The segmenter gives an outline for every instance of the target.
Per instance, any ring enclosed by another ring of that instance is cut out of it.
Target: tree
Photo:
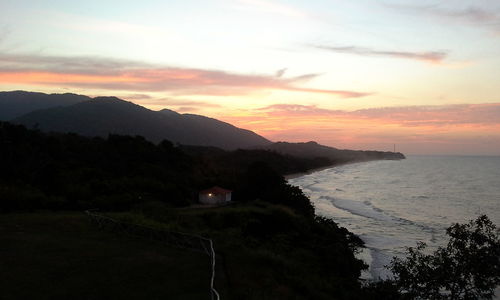
[[[491,299],[494,295],[494,288],[500,284],[500,246],[499,231],[486,215],[483,215],[467,224],[455,224],[448,228],[446,232],[450,239],[446,247],[439,247],[433,254],[425,254],[426,243],[419,243],[416,248],[411,247],[407,249],[407,257],[403,259],[394,257],[390,264],[389,268],[395,276],[394,283],[405,298],[414,299]]]

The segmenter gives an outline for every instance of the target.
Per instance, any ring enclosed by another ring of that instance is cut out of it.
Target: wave
[[[318,199],[324,199],[329,200],[332,205],[338,209],[346,211],[354,215],[386,223],[390,223],[394,225],[402,225],[418,227],[418,229],[428,232],[432,235],[431,242],[435,242],[435,230],[433,227],[404,218],[392,215],[391,213],[380,208],[376,206],[371,202],[367,200],[362,202],[353,200],[336,198],[328,196],[322,196]]]
[[[386,214],[380,209],[374,209],[374,207],[370,201],[366,201],[362,202],[345,199],[335,198],[328,196],[322,196],[318,199],[326,199],[330,201],[332,205],[339,209],[343,210],[355,215],[376,220],[381,221],[393,221],[394,218]]]

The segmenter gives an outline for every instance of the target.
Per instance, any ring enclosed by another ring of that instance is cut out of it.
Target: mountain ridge
[[[341,164],[351,162],[357,162],[375,160],[397,160],[406,158],[401,152],[395,152],[367,150],[355,150],[339,149],[332,147],[319,144],[313,141],[297,143],[292,143],[280,141],[267,145],[256,147],[256,149],[261,149],[275,151],[281,154],[289,155],[301,158],[313,159],[316,158],[325,158],[330,160],[332,165]]]
[[[228,123],[210,117],[187,113],[182,114],[166,108],[159,111],[154,111],[137,104],[112,96],[91,97],[69,93],[63,94],[48,94],[20,91],[0,92],[0,108],[14,106],[14,110],[8,110],[11,116],[17,114],[18,116],[9,121],[47,132],[77,133],[86,136],[97,136],[106,137],[110,134],[129,135],[138,135],[156,143],[166,139],[177,144],[207,147],[217,147],[225,150],[246,149],[258,149],[274,151],[282,154],[309,159],[328,159],[332,165],[349,162],[383,159],[405,159],[404,155],[400,153],[356,150],[343,150],[328,146],[321,145],[314,141],[300,143],[280,142],[274,143],[250,130],[236,127]]]
[[[17,90],[15,91],[6,91],[0,92],[0,121],[9,121],[13,119],[36,110],[62,106],[66,106],[78,103],[91,100],[92,98],[82,95],[72,93],[54,94],[49,94]]]
[[[166,109],[159,111],[153,111],[137,104],[114,97],[95,97],[85,101],[69,105],[45,108],[32,111],[11,120],[12,122],[22,124],[29,128],[35,128],[48,132],[71,132],[89,136],[100,136],[104,137],[110,134],[135,135],[140,135],[153,142],[159,142],[166,139],[178,144],[208,146],[213,146],[228,150],[260,146],[272,142],[249,130],[238,128],[228,123],[204,116],[189,114],[182,114]]]

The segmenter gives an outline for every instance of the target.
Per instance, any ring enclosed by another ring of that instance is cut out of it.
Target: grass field
[[[0,300],[19,299],[210,299],[209,288],[209,261],[206,255],[177,249],[155,242],[100,230],[90,224],[83,213],[27,213],[0,215]]]
[[[101,229],[91,224],[83,212],[40,212],[38,213],[0,214],[0,300],[27,299],[210,299],[210,272],[209,257],[201,253],[178,249],[146,238],[135,237]],[[327,300],[336,299],[355,299],[358,292],[357,282],[343,275],[353,276],[342,268],[347,268],[344,263],[352,254],[344,253],[335,229],[319,231],[312,224],[289,208],[284,206],[257,202],[218,208],[176,209],[153,207],[148,214],[137,211],[105,214],[123,222],[146,225],[155,228],[196,234],[211,238],[214,242],[217,263],[215,283],[222,299],[254,300],[309,299]]]

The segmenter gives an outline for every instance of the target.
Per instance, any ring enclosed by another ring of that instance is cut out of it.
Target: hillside
[[[212,146],[227,149],[245,148],[265,145],[271,142],[266,139],[252,132],[212,118],[190,114],[180,114],[170,110],[153,111],[130,102],[125,101],[115,97],[97,97],[86,101],[66,106],[59,106],[36,110],[39,106],[31,105],[33,111],[13,119],[13,122],[25,125],[29,128],[36,128],[48,132],[71,132],[89,136],[98,136],[105,137],[109,134],[140,135],[153,142],[157,143],[165,139],[177,143],[187,145]],[[15,97],[4,103],[17,103]],[[50,98],[54,95],[46,95],[46,98]],[[23,109],[27,110],[28,104]]]
[[[185,251],[160,243],[100,230],[95,226],[91,226],[87,217],[81,212],[69,212],[61,213],[46,212],[40,213],[3,214],[0,219],[0,287],[2,300],[30,299],[48,300],[62,299],[209,299],[208,284],[210,277],[209,262],[205,254]],[[224,283],[220,275],[217,283],[222,287]]]
[[[122,221],[144,224],[156,224],[161,228],[209,237],[214,240],[218,263],[216,284],[224,299],[354,299],[364,293],[357,279],[365,265],[353,255],[363,244],[361,240],[331,220],[314,216],[314,206],[298,187],[290,186],[282,176],[262,160],[279,165],[294,161],[292,157],[280,158],[280,154],[262,150],[219,151],[228,163],[221,165],[219,158],[211,159],[211,155],[200,157],[197,151],[174,146],[166,141],[156,145],[140,137],[111,135],[107,139],[82,137],[74,134],[48,134],[0,121],[0,163],[3,171],[0,175],[0,244],[9,246],[0,249],[0,269],[8,269],[9,273],[0,273],[0,286],[4,298],[15,299],[18,294],[27,299],[66,299],[72,291],[81,291],[73,299],[94,299],[101,295],[109,299],[136,299],[142,289],[148,289],[143,298],[152,300],[151,294],[165,295],[165,285],[173,290],[169,299],[202,299],[196,294],[208,292],[208,288],[198,287],[206,273],[197,273],[190,278],[189,274],[201,264],[196,257],[190,260],[191,253],[175,255],[175,249],[162,249],[148,240],[137,242],[124,236],[98,231],[83,219],[83,210],[96,207],[104,214],[120,217]],[[233,204],[225,207],[212,208],[186,207],[197,200],[198,191],[215,183],[233,190]],[[291,165],[298,166],[307,161],[302,159]]]
[[[295,157],[311,159],[324,158],[329,159],[332,165],[336,164],[374,160],[390,160],[405,159],[405,157],[402,153],[396,152],[369,151],[357,150],[342,150],[332,147],[325,146],[311,141],[312,142],[300,143],[279,142],[257,147],[260,149],[275,151],[281,154],[290,155]]]
[[[3,172],[0,173],[0,211],[39,209],[84,209],[96,207],[118,210],[125,210],[137,204],[150,201],[161,201],[173,206],[185,206],[196,201],[198,191],[214,185],[221,185],[234,191],[234,199],[264,198],[254,193],[264,191],[264,186],[270,184],[259,180],[277,179],[273,172],[280,174],[302,172],[318,166],[322,161],[295,158],[264,150],[246,150],[226,151],[216,148],[186,146],[176,147],[166,140],[156,145],[140,137],[111,135],[106,139],[85,137],[73,134],[47,134],[9,123],[0,121],[0,163]],[[277,178],[278,185],[286,188],[284,180]],[[301,207],[309,202],[304,199],[299,201]],[[266,163],[268,167],[256,166],[255,163]],[[279,190],[275,196],[285,191]],[[273,201],[280,201],[285,199],[273,199]],[[258,191],[254,187],[259,185]]]
[[[53,107],[66,106],[72,105],[81,102],[90,100],[90,97],[68,93],[62,94],[49,94],[21,91],[13,91],[11,92],[0,92],[0,121],[8,121],[33,111],[41,109],[45,109]]]

